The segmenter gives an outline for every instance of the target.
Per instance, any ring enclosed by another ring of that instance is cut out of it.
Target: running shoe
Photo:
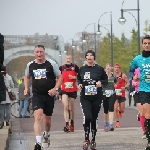
[[[143,133],[142,138],[142,139],[146,139],[147,137],[146,138],[146,133]]]
[[[88,149],[90,142],[89,140],[85,140],[83,143],[83,150],[88,150]]]
[[[69,131],[70,133],[70,128],[68,124],[65,128],[64,126],[64,132],[68,133]]]
[[[91,141],[90,146],[91,150],[96,150],[96,142],[95,141]]]
[[[34,150],[43,150],[43,148],[41,144],[39,143],[35,143],[35,145]]]
[[[148,143],[145,149],[146,150],[150,150],[150,143]]]
[[[140,121],[140,113],[138,113],[137,116],[137,120]]]
[[[116,122],[115,128],[116,127],[120,127],[120,122]]]
[[[0,128],[1,130],[4,126],[4,121],[0,121]]]
[[[107,132],[109,131],[109,126],[108,125],[104,125],[104,131]]]
[[[114,127],[112,126],[113,127],[109,127],[109,131],[114,131]]]
[[[49,147],[50,143],[50,135],[47,136],[49,137],[45,137],[45,132],[43,132],[43,139],[42,146],[45,147]]]
[[[70,132],[74,132],[74,125],[70,125]]]

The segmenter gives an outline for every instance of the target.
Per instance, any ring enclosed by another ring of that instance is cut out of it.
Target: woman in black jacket
[[[90,144],[91,149],[94,150],[96,149],[96,145],[95,138],[97,130],[97,128],[96,119],[98,118],[98,114],[100,110],[101,106],[102,98],[103,98],[102,93],[102,85],[104,85],[108,83],[108,78],[104,70],[104,68],[95,63],[95,52],[91,50],[88,50],[85,55],[85,56],[87,63],[84,67],[83,65],[79,70],[78,79],[78,87],[81,91],[80,97],[80,101],[83,114],[84,114],[85,122],[84,126],[85,136],[85,140],[83,144],[83,150],[87,150],[89,145]],[[91,126],[92,138],[90,143],[89,136],[90,130],[90,129],[90,125]]]

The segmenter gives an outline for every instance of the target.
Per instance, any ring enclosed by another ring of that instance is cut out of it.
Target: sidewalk
[[[9,136],[9,127],[5,126],[1,129],[0,130],[0,150],[8,150],[8,146],[9,140],[8,142]]]

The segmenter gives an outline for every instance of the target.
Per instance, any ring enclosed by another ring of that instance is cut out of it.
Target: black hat
[[[95,59],[95,52],[92,50],[87,50],[85,54],[85,59],[88,53],[91,53],[94,57],[94,61]]]

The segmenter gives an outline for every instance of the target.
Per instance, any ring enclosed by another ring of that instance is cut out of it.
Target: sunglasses
[[[35,48],[43,48],[45,51],[45,47],[42,45],[36,45]]]

